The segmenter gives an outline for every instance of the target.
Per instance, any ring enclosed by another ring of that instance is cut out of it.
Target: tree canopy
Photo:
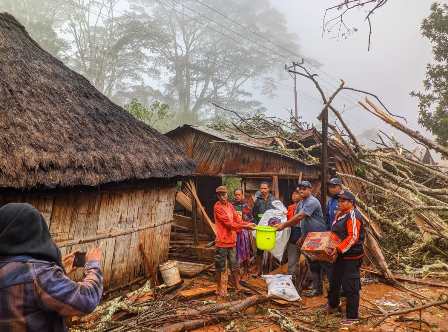
[[[19,19],[43,47],[89,79],[95,87],[121,105],[126,105],[136,100],[144,105],[151,105],[156,99],[168,105],[175,114],[177,123],[184,122],[194,123],[215,116],[214,109],[210,104],[210,100],[237,110],[261,111],[263,107],[255,95],[273,95],[277,87],[276,82],[285,62],[295,57],[299,51],[295,35],[288,32],[286,20],[282,14],[272,7],[269,0],[230,0],[226,1],[210,0],[161,1],[157,0],[40,0],[38,7],[34,0],[0,0],[0,4]]]
[[[434,59],[435,62],[427,65],[426,77],[423,82],[424,90],[419,92],[412,92],[412,95],[418,98],[419,102],[419,123],[435,135],[437,141],[441,144],[448,145],[448,5],[444,4],[434,3],[431,7],[431,13],[423,22],[421,28],[423,36],[427,38],[431,42]]]

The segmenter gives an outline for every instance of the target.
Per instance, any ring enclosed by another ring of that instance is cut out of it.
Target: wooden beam
[[[279,199],[280,195],[279,190],[279,185],[278,176],[274,175],[273,177],[272,175],[272,190],[273,194],[276,199]]]
[[[77,245],[94,242],[99,240],[112,238],[138,232],[149,229],[154,228],[160,227],[172,223],[172,219],[171,221],[156,225],[145,226],[138,228],[132,228],[127,230],[121,231],[112,231],[108,233],[99,234],[96,236],[77,240],[73,240],[62,242],[55,241],[59,248],[70,246]]]
[[[200,297],[210,295],[215,293],[217,289],[217,285],[210,285],[212,286],[197,288],[198,287],[179,292],[179,297],[185,300],[189,300],[191,299]]]
[[[216,237],[216,229],[215,225],[209,217],[202,204],[199,198],[198,197],[195,185],[192,181],[188,181],[186,185],[187,187],[190,191],[193,196],[193,199],[196,200],[196,203],[201,213],[203,218],[209,226],[215,235]]]
[[[196,200],[192,200],[192,211],[193,229],[193,241],[195,245],[198,245],[199,241],[198,240],[198,230],[197,205]]]
[[[262,172],[259,172],[257,173],[236,173],[237,176],[244,177],[248,177],[261,178],[265,177],[270,178],[274,176],[276,176],[279,178],[289,178],[298,179],[302,176],[302,172],[298,173],[287,173],[281,174],[283,173]],[[318,177],[313,177],[316,178]]]

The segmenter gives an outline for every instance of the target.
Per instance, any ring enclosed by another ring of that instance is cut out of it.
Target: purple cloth
[[[249,261],[252,256],[252,250],[251,239],[249,231],[247,229],[243,229],[238,233],[237,234],[237,244],[236,248],[237,256],[238,261],[240,264],[244,262]]]
[[[236,247],[237,257],[238,261],[240,264],[249,260],[252,256],[252,250],[251,237],[250,232],[246,229],[242,229],[237,235],[237,243]],[[234,202],[233,204],[236,210],[241,216],[243,221],[248,222],[254,222],[254,219],[252,215],[251,210],[246,203],[242,202]]]

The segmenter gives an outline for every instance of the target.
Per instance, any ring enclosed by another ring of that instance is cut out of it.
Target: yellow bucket
[[[274,249],[276,241],[276,228],[269,226],[258,226],[255,228],[256,232],[256,245],[258,249],[268,251]]]

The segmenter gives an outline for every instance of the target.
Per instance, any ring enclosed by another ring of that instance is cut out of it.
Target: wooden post
[[[326,218],[326,212],[325,205],[326,207],[327,186],[328,164],[328,107],[325,107],[322,113],[322,136],[321,159],[321,203],[323,210],[324,218]]]
[[[192,199],[192,211],[193,229],[193,235],[194,245],[198,245],[199,241],[198,240],[198,233],[197,208],[197,204],[195,199]]]
[[[276,175],[275,174],[272,178],[272,190],[273,194],[276,199],[279,199],[279,187],[278,176]]]

